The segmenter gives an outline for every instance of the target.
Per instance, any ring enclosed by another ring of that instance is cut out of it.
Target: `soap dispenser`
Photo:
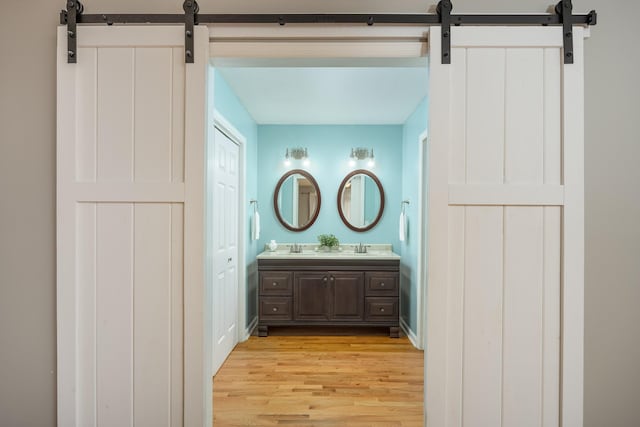
[[[272,239],[268,244],[268,247],[271,252],[276,251],[276,250],[278,246],[275,240]]]

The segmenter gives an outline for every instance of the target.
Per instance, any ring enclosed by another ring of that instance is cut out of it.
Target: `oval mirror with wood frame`
[[[377,225],[381,218],[384,210],[385,199],[383,187],[380,181],[375,174],[367,170],[359,169],[351,172],[345,177],[340,185],[337,197],[338,211],[341,218],[345,225],[352,230],[360,232],[368,231]]]
[[[287,172],[282,176],[276,185],[273,202],[275,213],[277,218],[284,227],[291,231],[303,231],[309,228],[316,220],[320,211],[321,201],[321,195],[319,187],[315,179],[306,171],[299,169],[295,169]]]

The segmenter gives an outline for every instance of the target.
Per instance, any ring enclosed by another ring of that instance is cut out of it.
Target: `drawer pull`
[[[273,286],[277,286],[277,282],[273,282],[272,284]]]
[[[380,308],[380,312],[384,312],[385,311],[384,308]]]
[[[385,285],[385,284],[383,281],[381,284],[381,287],[384,287]]]
[[[277,312],[278,310],[278,308],[277,307],[273,307],[272,310],[273,312]]]

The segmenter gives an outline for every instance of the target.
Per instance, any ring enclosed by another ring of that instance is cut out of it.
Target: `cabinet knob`
[[[381,287],[384,287],[385,285],[385,283],[383,282],[381,282]]]
[[[277,286],[277,282],[273,282],[272,284],[273,286]]]
[[[384,312],[385,311],[384,308],[380,308],[380,312]]]
[[[334,281],[335,279],[332,275],[330,278],[331,281]]]
[[[273,312],[277,312],[278,310],[278,308],[277,307],[273,307],[272,310]]]
[[[323,279],[324,282],[327,282],[328,278],[325,276]]]

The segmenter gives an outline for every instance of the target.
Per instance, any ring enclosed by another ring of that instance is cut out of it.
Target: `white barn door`
[[[574,28],[574,65],[562,64],[562,28],[453,27],[451,33],[452,53],[450,66],[440,64],[440,27],[430,29],[430,99],[428,288],[426,374],[426,414],[428,426],[515,426],[582,426],[583,225],[583,89],[582,66],[583,28]]]
[[[79,27],[77,64],[66,64],[66,27],[58,28],[57,235],[58,389],[58,425],[63,426],[154,426],[211,425],[205,413],[212,383],[205,381],[204,294],[203,223],[206,66],[208,62],[208,34],[206,28],[195,28],[195,64],[184,64],[184,27],[109,27]]]

